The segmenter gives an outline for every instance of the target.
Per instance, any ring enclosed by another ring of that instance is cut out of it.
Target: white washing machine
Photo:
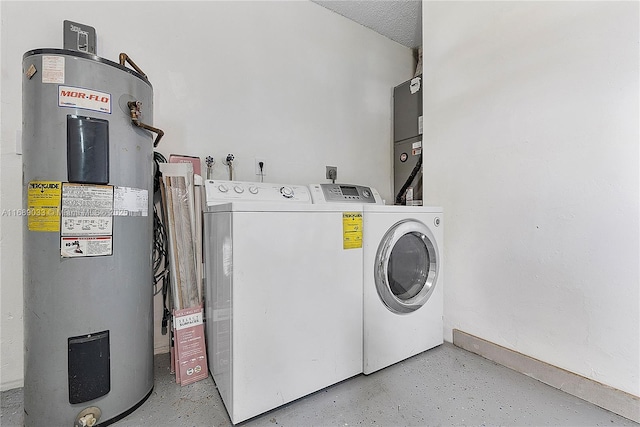
[[[364,253],[363,290],[363,343],[364,347],[363,374],[369,374],[439,345],[443,343],[443,212],[441,208],[428,207],[364,205],[363,246]]]
[[[308,187],[260,183],[206,181],[207,207],[204,213],[204,233],[206,288],[205,295],[207,347],[211,372],[232,422],[238,423],[362,372],[362,240],[354,242],[349,220],[362,219],[362,207],[355,205],[312,205]],[[234,201],[223,204],[226,197]]]

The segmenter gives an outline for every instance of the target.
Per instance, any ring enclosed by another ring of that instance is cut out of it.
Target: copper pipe
[[[132,123],[138,127],[148,130],[157,134],[157,136],[153,144],[154,148],[157,147],[160,140],[164,135],[164,133],[161,129],[145,124],[140,121],[140,111],[141,103],[138,101],[129,101],[127,104],[130,110],[130,115]]]
[[[146,78],[147,77],[146,75],[133,61],[126,53],[120,53],[119,56],[119,63],[124,66],[127,61],[135,71],[142,75],[142,76]]]
[[[153,144],[154,148],[157,147],[158,144],[160,140],[164,135],[163,131],[157,128],[145,124],[141,122],[135,122],[134,120],[134,124],[135,124],[139,127],[153,132],[157,134],[157,136]]]

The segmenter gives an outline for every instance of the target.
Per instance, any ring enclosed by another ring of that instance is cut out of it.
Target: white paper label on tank
[[[61,56],[42,56],[42,83],[65,84],[65,57]]]
[[[115,187],[114,192],[114,216],[140,216],[144,217],[148,216],[148,191],[143,189],[124,187]]]
[[[67,183],[63,183],[62,192],[62,207],[61,236],[112,235],[113,197],[113,186],[105,185],[94,185]]]
[[[74,236],[72,237],[61,237],[61,256],[66,258],[73,257],[81,257],[104,256],[112,255],[112,236]]]
[[[110,114],[111,112],[111,94],[83,88],[67,86],[59,86],[59,95],[58,106],[63,107],[77,108],[95,111]]]

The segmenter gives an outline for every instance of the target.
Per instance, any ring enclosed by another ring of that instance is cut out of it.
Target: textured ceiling
[[[409,48],[416,48],[422,44],[422,22],[421,1],[417,0],[396,1],[382,0],[311,0],[314,2],[343,16],[375,31]]]

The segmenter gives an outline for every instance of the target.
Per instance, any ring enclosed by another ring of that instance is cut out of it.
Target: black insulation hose
[[[420,155],[416,164],[414,168],[406,181],[397,194],[395,200],[395,204],[398,205],[402,204],[403,198],[407,189],[411,184],[420,170],[422,166],[422,155]]]

